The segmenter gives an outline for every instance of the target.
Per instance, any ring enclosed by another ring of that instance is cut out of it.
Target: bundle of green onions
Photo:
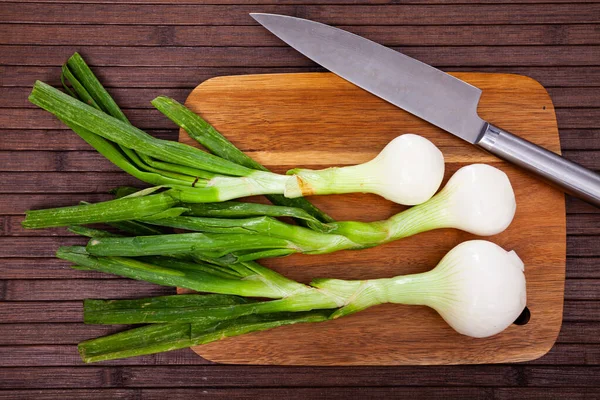
[[[460,334],[482,338],[501,332],[517,318],[525,307],[525,279],[520,258],[487,241],[468,241],[452,249],[431,272],[383,279],[352,281],[320,278],[306,285],[289,279],[252,261],[260,258],[283,256],[294,253],[317,254],[370,247],[434,229],[454,228],[484,236],[499,233],[509,225],[515,213],[515,196],[507,176],[496,168],[476,163],[458,170],[435,197],[445,171],[441,152],[428,140],[408,133],[393,140],[372,161],[354,166],[321,170],[293,169],[286,175],[272,174],[234,146],[204,120],[171,98],[157,97],[152,104],[213,154],[179,143],[156,139],[133,126],[77,53],[63,67],[62,79],[68,95],[37,81],[29,100],[55,115],[105,157],[131,175],[155,187],[142,190],[123,189],[117,192],[117,200],[54,209],[29,211],[23,225],[28,228],[76,225],[69,228],[74,232],[91,238],[87,247],[62,247],[56,255],[75,264],[74,268],[99,271],[167,286],[175,286],[206,293],[133,300],[86,300],[83,306],[85,323],[110,324],[151,324],[80,344],[79,349],[85,363],[172,350],[289,324],[328,321],[383,303],[417,304],[432,307]],[[376,193],[398,203],[415,206],[382,222],[335,221],[301,196],[316,194],[346,193],[355,191]],[[274,205],[234,202],[225,200],[264,193]],[[131,237],[79,226],[97,222],[108,223]],[[297,225],[282,222],[278,217],[293,217]],[[173,228],[192,232],[174,234]]]

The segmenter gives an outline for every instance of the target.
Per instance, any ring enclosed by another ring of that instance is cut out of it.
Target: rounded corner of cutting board
[[[528,304],[532,309],[532,322],[524,327],[511,328],[496,337],[474,342],[454,334],[430,313],[416,310],[408,320],[404,310],[401,320],[413,325],[417,320],[438,328],[443,334],[431,334],[436,340],[426,338],[414,341],[422,333],[417,327],[412,338],[388,331],[379,338],[363,325],[369,318],[348,321],[356,334],[364,336],[355,340],[362,344],[356,348],[356,355],[340,353],[339,344],[332,336],[349,334],[347,324],[322,325],[303,328],[297,325],[247,335],[191,348],[207,360],[228,364],[285,365],[388,365],[473,364],[529,361],[541,357],[551,349],[558,335],[562,321],[566,256],[566,227],[564,195],[521,172],[517,169],[402,111],[330,73],[300,73],[218,77],[205,81],[193,90],[185,103],[194,111],[199,113],[242,150],[266,165],[281,170],[295,163],[318,167],[335,163],[341,153],[347,162],[354,163],[364,159],[369,147],[382,145],[400,132],[414,132],[429,138],[448,155],[448,174],[465,163],[488,162],[501,168],[513,178],[519,204],[515,220],[505,233],[487,239],[529,255],[528,284]],[[537,81],[523,75],[471,73],[451,73],[459,78],[482,88],[481,112],[500,126],[555,151],[560,148],[556,118],[546,90]],[[264,262],[270,267],[295,279],[306,281],[309,277],[329,275],[358,280],[361,263],[339,270],[337,255],[331,255],[324,261],[312,261],[312,266],[295,270],[308,257],[317,260],[316,256],[296,256]],[[450,242],[473,238],[465,233],[441,231],[410,237],[398,245],[386,244],[386,257],[403,263],[417,242],[430,241],[427,253],[431,263],[436,262],[450,249]],[[391,213],[394,207],[370,197],[350,196],[349,203],[364,210],[366,206],[356,198],[373,203],[367,212]],[[308,336],[321,346],[319,351],[306,352],[306,347],[292,342],[295,334]],[[404,269],[369,264],[371,274],[405,273]],[[324,196],[313,200],[330,212],[337,211],[337,200]],[[374,253],[376,248],[353,253],[357,259],[370,258],[383,265]],[[364,312],[388,316],[389,308]],[[179,140],[193,144],[190,140],[182,129]],[[356,218],[356,210],[350,208],[349,219]],[[314,145],[327,150],[313,152]],[[468,352],[462,350],[463,343],[470,347]],[[431,255],[431,249],[444,246]],[[373,340],[377,342],[374,349],[370,347]],[[362,118],[347,118],[358,114]]]
[[[496,74],[499,75],[504,76],[508,79],[511,79],[517,84],[528,89],[529,90],[542,92],[546,98],[545,100],[549,102],[550,107],[546,106],[546,110],[552,113],[554,120],[556,120],[555,109],[551,96],[547,89],[539,81],[534,78],[527,75],[510,73]],[[557,133],[558,131],[558,127],[556,127]]]

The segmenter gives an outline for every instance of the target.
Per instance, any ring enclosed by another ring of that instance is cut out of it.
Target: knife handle
[[[576,163],[570,161],[550,151],[521,138],[491,124],[487,123],[482,136],[477,145],[491,153],[543,178],[566,192],[584,200],[600,208],[600,175]]]

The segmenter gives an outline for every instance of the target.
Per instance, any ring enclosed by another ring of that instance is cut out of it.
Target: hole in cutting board
[[[531,315],[530,310],[526,306],[517,319],[513,322],[513,324],[523,326],[521,325],[525,325],[530,321]]]

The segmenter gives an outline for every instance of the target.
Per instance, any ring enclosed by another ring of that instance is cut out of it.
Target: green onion
[[[429,230],[444,228],[455,228],[479,235],[492,235],[503,231],[512,221],[516,209],[514,193],[506,175],[497,169],[482,163],[460,168],[454,175],[443,190],[427,202],[409,209],[383,221],[368,222],[342,221],[327,224],[329,232],[318,232],[299,226],[291,225],[269,217],[259,217],[239,219],[210,218],[183,216],[172,218],[147,220],[147,223],[199,232],[135,238],[100,238],[90,241],[87,248],[90,253],[97,255],[130,256],[170,254],[189,254],[197,250],[208,251],[212,248],[220,249],[216,256],[232,255],[232,262],[260,257],[287,255],[296,252],[308,254],[321,254],[347,249],[361,249],[397,240]]]
[[[428,306],[436,310],[452,328],[462,334],[474,337],[486,337],[499,333],[513,323],[526,306],[526,289],[523,263],[513,250],[508,252],[493,243],[481,240],[475,240],[462,243],[450,251],[435,268],[425,273],[370,280],[350,281],[335,279],[318,279],[274,300],[224,306],[178,307],[167,307],[149,310],[134,306],[106,311],[94,318],[94,323],[176,323],[191,322],[205,318],[230,318],[253,314],[308,311],[316,309],[338,309],[331,316],[336,318],[357,312],[372,306],[384,303],[393,303]],[[240,280],[231,279],[230,294],[236,294],[236,282],[240,284],[240,290],[245,290]],[[272,272],[271,276],[262,275],[269,280],[282,277]],[[210,292],[210,282],[206,282],[204,290]],[[156,273],[166,275],[166,271]]]
[[[442,153],[428,140],[418,135],[406,134],[393,139],[373,160],[363,164],[339,168],[330,168],[322,170],[295,169],[288,172],[294,178],[285,181],[285,189],[282,193],[289,198],[320,194],[363,192],[375,193],[400,204],[412,205],[421,203],[429,199],[438,189],[444,175],[444,162]],[[152,102],[160,111],[190,134],[190,136],[209,149],[225,147],[222,156],[254,169],[263,168],[257,163],[246,156],[229,142],[204,120],[174,100],[161,95]]]
[[[38,81],[29,98],[31,102],[54,114],[113,162],[133,175],[150,183],[178,189],[170,194],[179,201],[193,203],[218,202],[246,196],[266,194],[282,194],[291,198],[311,194],[344,193],[355,191],[368,191],[380,194],[392,200],[411,204],[434,193],[443,174],[443,163],[428,161],[433,156],[437,161],[439,150],[426,139],[413,135],[405,135],[393,141],[372,161],[358,166],[299,173],[299,175],[286,176],[248,168],[184,144],[156,139],[129,124],[122,114],[116,114],[118,119],[100,111],[107,95],[95,98],[78,82],[74,87],[81,98],[90,99],[91,106]],[[395,151],[404,159],[421,148],[420,158],[426,161],[425,165],[403,161],[399,170],[390,172],[389,160],[394,160]],[[159,170],[142,162],[153,163],[152,157],[157,158],[156,165],[172,171]],[[68,220],[69,224],[83,224],[91,222],[83,218],[78,220]],[[28,227],[44,227],[57,225],[45,225],[40,220],[34,225],[29,223]],[[117,221],[106,208],[105,213],[107,221]],[[77,82],[76,78],[66,70],[67,78]],[[399,180],[389,174],[399,174],[403,177]],[[110,141],[119,145],[123,154]],[[184,173],[191,173],[199,176],[193,177]],[[425,155],[429,151],[431,157]]]

